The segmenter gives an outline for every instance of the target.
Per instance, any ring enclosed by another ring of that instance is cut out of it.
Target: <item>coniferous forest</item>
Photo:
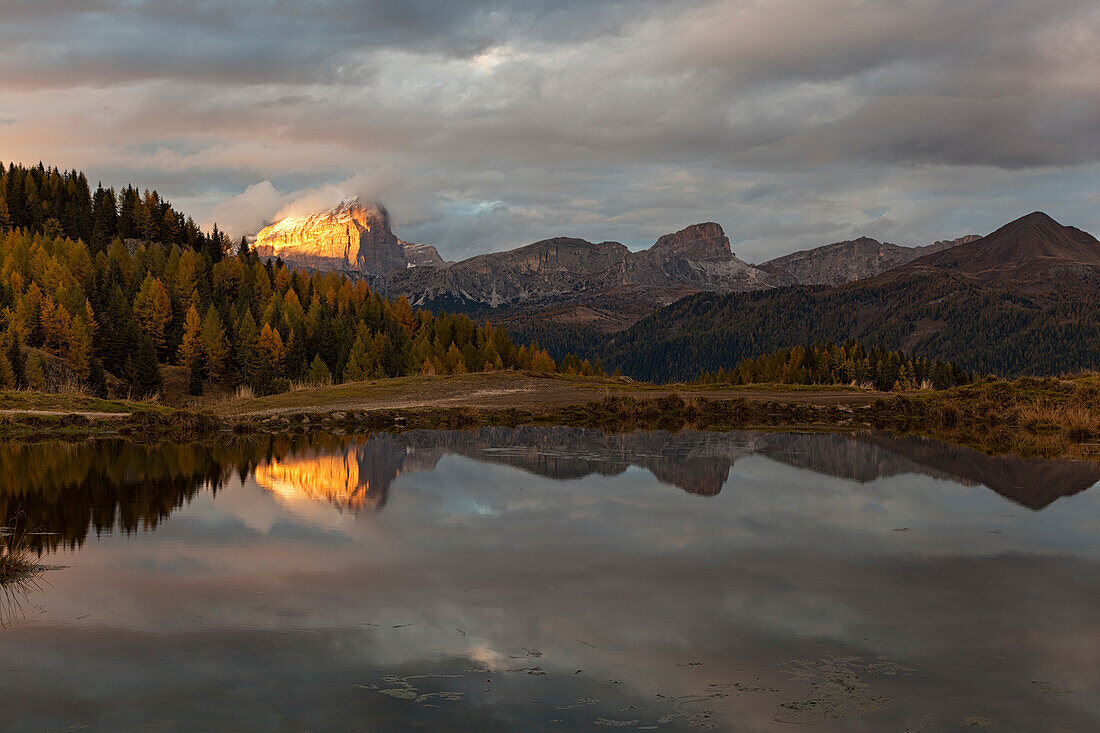
[[[536,345],[514,345],[503,328],[475,322],[464,316],[413,309],[403,298],[391,302],[342,274],[296,271],[277,261],[263,261],[243,242],[235,244],[215,227],[207,234],[153,191],[90,189],[84,173],[40,166],[27,168],[11,164],[0,175],[0,387],[45,388],[63,371],[96,395],[111,392],[141,396],[158,392],[162,385],[161,365],[172,364],[186,368],[189,392],[197,395],[212,386],[227,388],[246,384],[261,394],[285,390],[296,380],[318,384],[414,374],[444,374],[513,368],[592,375],[601,369],[573,356],[558,363]]]
[[[779,350],[771,354],[743,360],[731,369],[721,369],[703,374],[693,383],[707,385],[729,384],[740,385],[765,383],[803,385],[852,385],[871,386],[881,391],[910,390],[925,387],[944,389],[969,383],[971,376],[951,363],[914,356],[899,350],[888,350],[878,347],[867,348],[855,340],[841,344],[821,343],[806,347],[798,346]]]

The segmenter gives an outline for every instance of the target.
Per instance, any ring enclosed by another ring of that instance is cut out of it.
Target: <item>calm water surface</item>
[[[468,432],[419,432],[358,438],[258,439],[223,445],[146,446],[123,443],[0,445],[0,518],[52,568],[0,618],[0,730],[608,730],[796,730],[802,724],[824,731],[1091,731],[1100,729],[1100,488],[1100,464],[998,459],[924,440],[881,436],[667,433],[616,435],[562,428]]]

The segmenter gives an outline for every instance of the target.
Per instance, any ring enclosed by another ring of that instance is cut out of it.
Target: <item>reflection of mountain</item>
[[[885,433],[868,433],[853,434],[760,434],[754,441],[754,452],[784,463],[809,469],[815,472],[863,482],[906,473],[921,474],[969,485],[984,485],[1008,499],[1034,510],[1039,510],[1061,497],[1073,495],[1100,482],[1100,463],[1064,460],[1026,459],[1011,455],[990,456],[975,450],[915,436],[893,437]]]
[[[327,502],[342,510],[380,509],[385,504],[390,486],[400,473],[434,470],[441,456],[454,453],[474,460],[512,466],[541,476],[569,480],[593,474],[618,475],[633,465],[647,469],[659,480],[694,494],[713,496],[720,492],[735,461],[752,454],[819,473],[862,482],[907,472],[987,487],[1022,505],[1038,511],[1059,498],[1081,492],[1100,481],[1100,463],[996,457],[926,439],[879,434],[792,434],[679,432],[641,432],[617,434],[574,428],[490,428],[471,431],[416,431],[359,438],[331,436],[257,438],[236,444],[146,445],[114,440],[74,444],[53,443],[0,445],[0,527],[14,527],[30,548],[41,552],[82,545],[89,532],[134,531],[153,528],[206,487],[216,491],[233,472],[243,477],[254,474],[258,484],[285,499]]]
[[[255,478],[258,484],[283,499],[291,501],[302,499],[327,502],[339,509],[357,513],[364,508],[381,509],[386,501],[389,485],[402,468],[404,451],[390,441],[370,440],[366,442],[339,449],[336,453],[326,453],[313,450],[273,459],[256,467]]]
[[[618,475],[631,466],[646,468],[659,480],[694,494],[713,496],[720,492],[735,461],[756,453],[788,465],[805,468],[823,474],[862,482],[911,472],[972,485],[984,485],[1011,500],[1037,511],[1057,499],[1083,490],[1100,481],[1100,463],[1027,459],[1011,456],[991,457],[973,450],[916,437],[895,438],[881,433],[845,434],[797,434],[681,432],[641,432],[613,435],[596,430],[559,427],[515,428],[489,427],[474,431],[414,431],[393,435],[377,435],[348,446],[349,465],[363,477],[370,471],[369,486],[379,508],[384,501],[390,483],[402,472],[433,470],[441,456],[450,453],[481,461],[509,465],[542,476],[567,480],[593,475]],[[341,505],[326,490],[315,486],[310,495]]]
[[[416,453],[454,453],[478,460],[510,465],[539,475],[562,479],[578,479],[590,474],[617,475],[633,465],[647,468],[661,481],[672,484],[689,493],[711,496],[719,493],[728,476],[730,466],[738,457],[747,453],[745,438],[730,434],[691,432],[639,432],[627,434],[610,434],[595,430],[559,427],[544,428],[484,428],[478,431],[412,432],[394,436],[396,440],[406,444]]]
[[[992,456],[969,449],[928,439],[911,436],[899,439],[893,439],[882,434],[870,434],[862,437],[864,441],[880,444],[889,442],[900,453],[923,467],[922,473],[936,474],[964,484],[980,484],[1017,503],[1035,510],[1041,509],[1060,498],[1078,493],[1100,482],[1100,462],[1060,460],[1024,459],[1012,455]]]

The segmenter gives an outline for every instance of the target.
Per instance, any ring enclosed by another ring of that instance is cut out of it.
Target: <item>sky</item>
[[[909,246],[993,229],[1034,209],[1100,235],[1100,3],[1090,0],[351,0],[0,0],[0,160],[84,169],[93,183],[153,188],[208,227],[214,221],[234,235],[249,234],[278,217],[327,207],[354,195],[386,204],[400,238],[435,245],[450,260],[562,235],[648,246],[660,235],[703,220],[722,223],[739,256],[752,262],[863,234]]]

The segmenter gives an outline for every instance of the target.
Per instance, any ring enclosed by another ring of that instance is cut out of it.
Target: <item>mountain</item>
[[[511,326],[552,324],[606,332],[622,330],[649,312],[695,292],[734,292],[792,284],[790,275],[775,275],[737,259],[721,226],[713,222],[697,224],[659,238],[649,250],[633,252],[619,242],[595,242],[559,236],[503,252],[481,255],[454,263],[445,262],[434,247],[403,242],[393,234],[386,209],[378,204],[366,208],[356,199],[322,212],[282,219],[256,234],[254,250],[262,257],[279,257],[291,264],[309,269],[342,271],[366,277],[374,289],[392,298],[404,295],[413,305],[458,311]]]
[[[1042,213],[1027,215],[974,242],[927,255],[874,277],[834,287],[804,285],[747,293],[693,295],[659,310],[597,346],[605,366],[618,367],[631,377],[659,381],[682,380],[793,345],[850,339],[954,362],[964,369],[980,373],[1023,374],[1056,374],[1095,368],[1100,362],[1100,242],[1087,233],[1060,224]]]
[[[778,275],[788,274],[796,283],[805,284],[837,285],[874,276],[906,264],[920,257],[981,239],[978,235],[969,235],[953,240],[938,241],[930,245],[914,247],[905,247],[865,237],[826,245],[808,250],[798,251],[763,263],[760,267]]]
[[[387,292],[406,295],[413,304],[427,305],[437,301],[460,302],[493,308],[529,302],[557,300],[573,296],[627,289],[651,289],[664,300],[689,292],[710,291],[730,292],[775,286],[777,278],[738,259],[731,251],[729,241],[718,223],[703,223],[660,238],[650,249],[634,253],[618,242],[593,243],[582,239],[561,237],[544,240],[508,251],[481,255],[434,270],[396,273],[386,281]]]
[[[720,224],[703,222],[659,238],[651,248],[635,253],[616,241],[595,243],[581,239],[561,237],[544,240],[508,251],[481,255],[434,269],[411,269],[393,273],[376,285],[392,298],[402,294],[415,305],[474,313],[505,323],[530,319],[560,323],[586,323],[604,331],[618,331],[652,310],[695,292],[734,292],[773,287],[790,282],[737,259]]]
[[[1043,212],[1035,212],[1010,223],[965,248],[946,250],[914,260],[911,265],[913,270],[939,270],[959,273],[983,283],[1010,281],[1033,283],[1044,281],[1053,284],[1058,277],[1086,275],[1100,271],[1100,241],[1080,229],[1062,225]]]
[[[408,268],[442,266],[444,262],[434,247],[404,242],[396,237],[391,230],[388,212],[380,205],[365,207],[356,199],[342,202],[332,209],[303,216],[287,217],[261,230],[256,236],[254,247],[261,257],[280,257],[288,263],[312,269],[345,271],[371,276],[383,275]]]

